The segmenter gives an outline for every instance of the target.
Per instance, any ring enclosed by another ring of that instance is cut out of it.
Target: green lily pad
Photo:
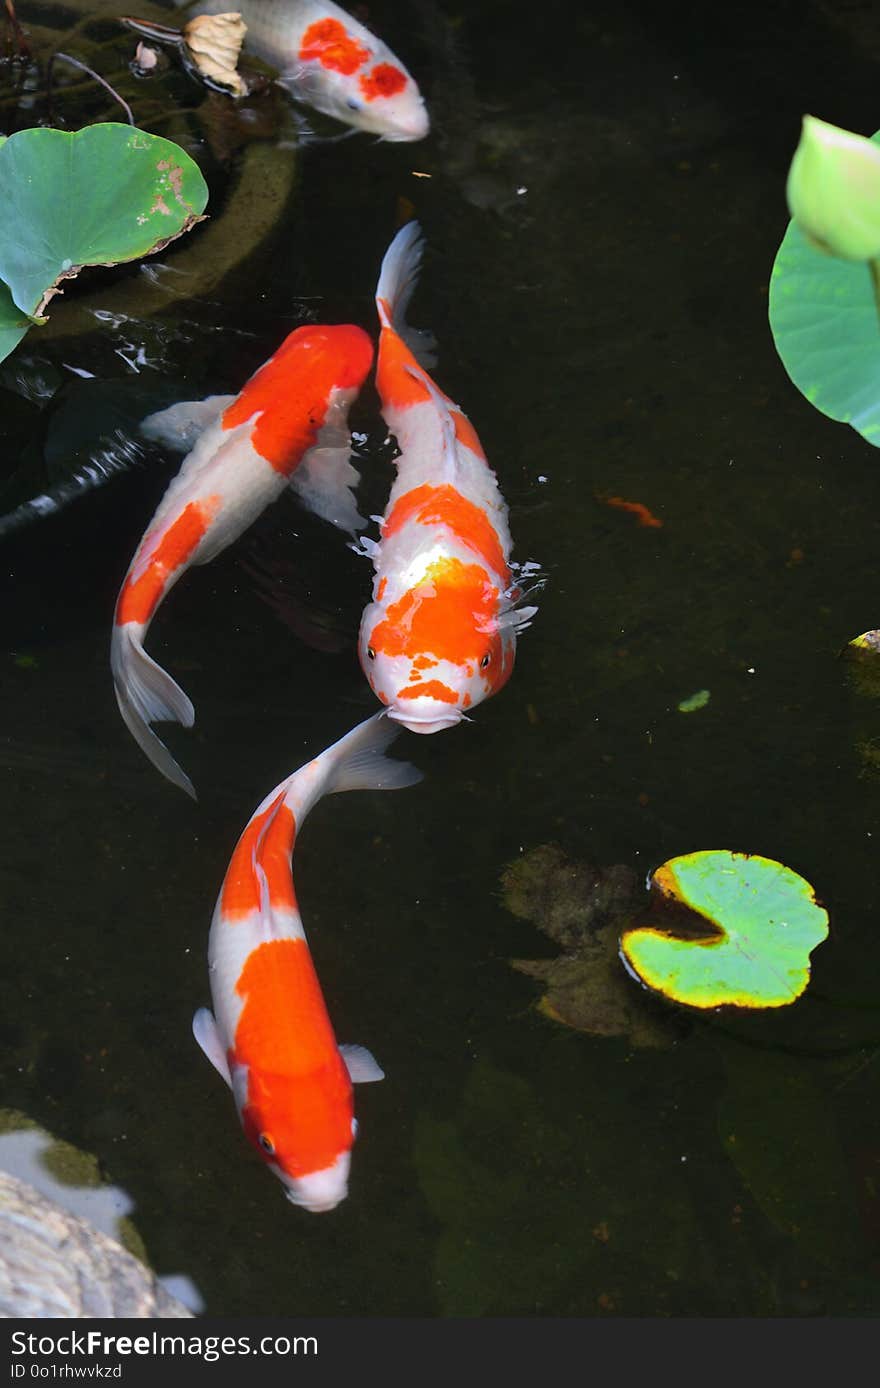
[[[629,928],[621,935],[620,952],[625,966],[650,988],[694,1008],[714,1008],[725,1005],[747,1008],[767,1008],[788,1005],[804,991],[810,977],[810,953],[828,934],[828,913],[817,903],[811,884],[784,865],[761,856],[709,849],[671,859],[655,871],[651,878],[652,910],[648,920]]]
[[[0,361],[16,347],[31,325],[31,318],[16,306],[6,285],[0,280]]]
[[[769,297],[769,321],[777,351],[792,382],[816,408],[834,420],[848,423],[874,446],[880,445],[880,321],[870,265],[829,256],[810,243],[795,222],[791,221],[780,245],[771,274]],[[880,131],[871,140],[880,144]]]
[[[6,139],[0,148],[0,278],[8,287],[14,304],[27,315],[39,315],[62,279],[75,276],[83,266],[128,261],[156,251],[199,221],[208,197],[207,186],[195,162],[174,143],[126,124],[107,122],[72,132],[38,128],[23,130]]]

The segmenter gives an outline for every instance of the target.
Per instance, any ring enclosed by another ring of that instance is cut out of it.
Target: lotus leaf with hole
[[[737,1007],[768,1008],[791,1004],[804,990],[810,977],[810,953],[828,934],[828,914],[816,901],[812,886],[792,870],[768,858],[723,850],[706,850],[671,859],[655,871],[651,878],[652,906],[641,921],[621,934],[620,953],[625,966],[645,985],[675,1001],[697,1008]]]
[[[21,130],[0,145],[0,360],[23,336],[22,319],[37,321],[62,280],[73,277],[86,265],[112,265],[156,252],[201,220],[209,192],[195,161],[174,143],[126,124],[108,122],[71,132],[39,128]]]

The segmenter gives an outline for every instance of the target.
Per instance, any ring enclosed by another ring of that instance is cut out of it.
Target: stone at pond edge
[[[0,1318],[97,1317],[190,1318],[191,1312],[169,1295],[140,1261],[85,1221],[75,1217],[24,1182],[0,1171]]]

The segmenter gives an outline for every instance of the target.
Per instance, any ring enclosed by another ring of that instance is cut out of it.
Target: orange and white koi
[[[360,542],[376,566],[372,600],[362,616],[359,646],[360,662],[375,693],[388,708],[389,716],[414,732],[431,733],[457,724],[469,709],[500,689],[512,672],[517,634],[526,626],[537,609],[515,605],[523,595],[512,579],[507,508],[475,430],[465,414],[436,385],[412,350],[413,333],[403,317],[416,282],[423,246],[419,225],[412,221],[397,234],[384,257],[375,297],[381,326],[376,378],[383,416],[401,451],[378,542]]]
[[[301,327],[292,332],[236,396],[214,396],[199,402],[180,403],[146,418],[140,432],[188,454],[165,493],[131,563],[117,600],[111,646],[111,666],[117,701],[125,723],[149,759],[170,780],[195,798],[194,786],[149,725],[154,721],[175,720],[189,728],[195,720],[192,703],[170,676],[144,652],[143,639],[162,599],[190,565],[207,563],[236,539],[289,484],[316,514],[352,532],[361,525],[351,492],[359,477],[349,460],[348,411],[373,362],[373,347],[366,333],[353,325]]]
[[[421,93],[411,74],[380,38],[331,0],[236,0],[235,8],[246,24],[245,48],[280,71],[280,82],[296,99],[359,130],[375,133],[388,142],[420,141],[429,133],[429,119]],[[201,0],[190,13],[221,14],[229,9],[229,0]]]
[[[354,1135],[352,1082],[380,1080],[384,1074],[371,1054],[361,1046],[338,1046],[304,934],[295,894],[291,862],[295,839],[307,814],[323,795],[354,789],[398,789],[422,779],[415,767],[383,756],[398,730],[381,712],[364,722],[282,782],[258,806],[235,847],[213,915],[207,952],[214,1013],[203,1007],[194,1014],[193,1031],[199,1045],[231,1089],[245,1136],[279,1179],[290,1201],[315,1213],[333,1209],[346,1195]]]

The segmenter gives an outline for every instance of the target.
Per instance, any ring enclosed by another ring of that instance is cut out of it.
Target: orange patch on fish
[[[312,23],[303,34],[299,55],[302,61],[316,60],[324,67],[350,76],[370,58],[370,51],[350,35],[340,21],[334,18],[325,18]]]
[[[241,1115],[246,1133],[256,1146],[261,1132],[269,1134],[275,1150],[274,1161],[295,1177],[330,1166],[341,1152],[351,1149],[352,1085],[339,1051],[306,941],[286,938],[264,942],[250,953],[235,988],[244,1001],[229,1062],[248,1066],[248,1091]]]
[[[239,839],[228,868],[221,892],[221,911],[229,920],[238,921],[261,908],[263,877],[267,885],[271,904],[295,909],[296,904],[293,887],[290,857],[293,847],[296,826],[293,813],[282,804],[283,795],[279,795],[268,808],[251,820]]]
[[[481,659],[486,643],[486,632],[496,617],[500,592],[479,564],[463,564],[459,559],[447,558],[430,565],[423,580],[387,609],[386,617],[373,628],[370,643],[374,650],[392,656],[406,655],[411,659],[425,653],[459,664]]]
[[[665,522],[655,516],[646,506],[641,503],[629,501],[619,496],[600,495],[596,498],[610,506],[630,512],[636,516],[639,525],[652,528],[661,528]]]
[[[360,388],[372,364],[373,348],[367,333],[353,325],[300,327],[289,334],[274,355],[254,374],[222,416],[223,429],[231,429],[259,414],[252,433],[252,447],[276,470],[289,476],[315,441],[323,423],[332,389]]]
[[[409,520],[414,519],[423,525],[444,524],[455,537],[465,542],[503,582],[507,582],[509,574],[500,540],[485,511],[464,497],[451,485],[434,486],[423,484],[400,497],[384,522],[382,528],[383,537],[393,535]]]
[[[408,699],[422,697],[429,697],[447,703],[454,704],[458,702],[458,696],[455,690],[437,680],[416,683],[400,690],[397,695],[398,699]]]
[[[421,371],[413,354],[393,328],[383,327],[380,338],[376,375],[376,384],[383,406],[390,405],[397,408],[405,408],[431,399],[430,392],[420,377],[411,374],[411,370]],[[386,301],[379,300],[390,319],[391,313],[390,308]]]
[[[144,624],[150,620],[166,589],[169,577],[187,563],[205,534],[220,505],[220,497],[213,496],[200,501],[190,502],[171,525],[162,533],[146,561],[142,572],[135,579],[129,574],[124,583],[118,599],[115,617],[117,625],[132,622]],[[134,567],[141,567],[141,561],[137,556]]]
[[[383,576],[378,585],[376,597],[376,601],[381,602],[387,587],[387,577]]]
[[[412,667],[413,672],[419,671],[436,667],[438,661],[423,655],[419,655],[413,662]]]
[[[367,101],[371,101],[377,98],[389,98],[397,94],[405,88],[407,79],[404,73],[398,68],[388,63],[380,63],[367,73],[360,75],[359,84],[362,93]]]

